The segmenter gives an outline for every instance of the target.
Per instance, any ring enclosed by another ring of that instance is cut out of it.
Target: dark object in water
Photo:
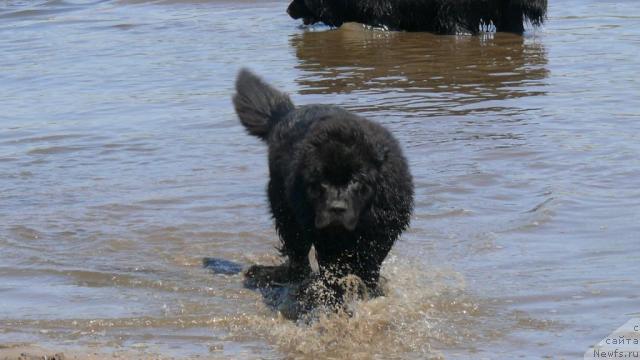
[[[547,0],[293,0],[286,11],[293,19],[302,19],[305,24],[321,22],[337,28],[346,22],[357,22],[373,26],[383,27],[392,30],[425,31],[443,34],[471,33],[476,34],[482,30],[487,30],[493,25],[496,31],[518,33],[524,33],[524,23],[528,22],[537,27],[545,21],[547,10]]]
[[[411,174],[399,145],[390,132],[380,125],[333,105],[311,105],[295,107],[287,95],[276,90],[247,70],[242,70],[238,75],[234,105],[241,122],[250,134],[258,137],[268,144],[270,177],[268,188],[268,196],[277,231],[282,243],[280,253],[288,259],[283,266],[254,266],[247,271],[246,277],[257,280],[257,286],[299,281],[308,278],[311,272],[308,256],[313,244],[320,272],[331,273],[336,280],[354,274],[373,292],[377,292],[380,267],[397,238],[408,227],[413,205],[413,187]],[[325,281],[328,288],[335,291],[339,300],[341,292],[338,282]]]
[[[225,259],[205,257],[202,261],[205,268],[210,269],[213,273],[218,274],[231,275],[240,273],[244,267],[242,265]]]

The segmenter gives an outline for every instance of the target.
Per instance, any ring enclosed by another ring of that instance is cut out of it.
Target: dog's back
[[[541,25],[546,18],[547,0],[293,0],[288,9],[289,14],[295,19],[302,18],[305,24],[320,22],[333,26],[340,26],[346,22],[360,22],[368,25],[384,27],[394,30],[417,31],[427,31],[444,34],[453,34],[463,32],[476,33],[493,25],[496,31],[519,33],[524,32],[524,23],[528,22],[535,26]]]

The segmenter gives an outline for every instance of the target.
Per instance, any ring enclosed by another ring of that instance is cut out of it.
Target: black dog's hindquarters
[[[281,252],[289,260],[283,267],[253,267],[246,275],[264,278],[275,282],[305,279],[310,275],[308,254],[313,244],[321,273],[330,273],[337,278],[351,274],[359,276],[369,289],[377,290],[380,267],[395,241],[408,226],[413,206],[413,184],[407,163],[397,142],[385,128],[336,106],[320,105],[294,106],[288,96],[272,88],[247,70],[242,70],[238,76],[234,104],[240,120],[250,134],[257,136],[268,144],[270,178],[268,188],[268,195],[276,228],[282,242]]]
[[[547,0],[293,0],[286,11],[295,19],[302,19],[305,24],[321,22],[337,28],[346,22],[357,22],[373,26],[385,27],[392,30],[425,31],[443,34],[469,33],[477,34],[483,26],[494,25],[497,31],[521,34],[524,30],[524,23],[529,22],[535,26],[541,25],[546,18]]]

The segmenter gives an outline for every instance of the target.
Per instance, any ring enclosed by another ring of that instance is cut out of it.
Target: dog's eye
[[[365,184],[361,184],[357,190],[362,196],[366,196],[370,195],[373,191],[373,189],[369,186]]]

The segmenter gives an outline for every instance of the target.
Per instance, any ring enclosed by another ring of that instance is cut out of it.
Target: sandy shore
[[[56,349],[49,349],[31,344],[14,343],[12,344],[0,344],[0,360],[87,360],[110,359],[131,359],[135,360],[139,359],[164,360],[169,358],[158,355],[127,351],[121,351],[109,353],[93,351],[89,348],[82,350]]]

